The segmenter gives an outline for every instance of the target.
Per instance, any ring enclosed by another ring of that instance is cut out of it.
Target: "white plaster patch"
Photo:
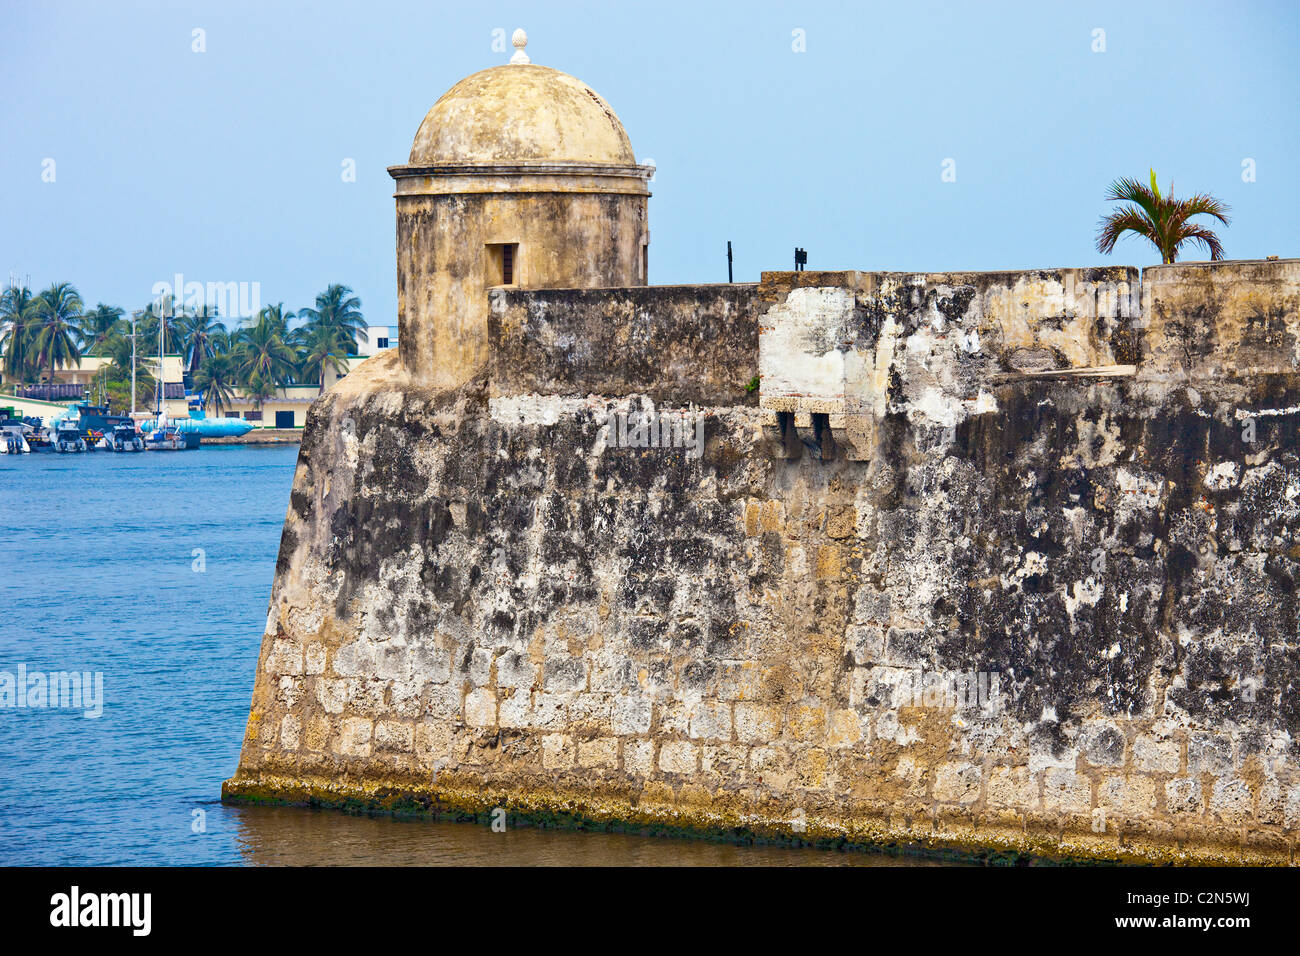
[[[907,337],[904,344],[907,352],[913,355],[922,356],[929,355],[933,350],[934,338],[926,332],[917,332]]]
[[[849,290],[837,287],[811,287],[792,290],[783,302],[772,307],[767,316],[760,342],[760,371],[765,399],[791,396],[822,401],[843,402],[845,377],[845,353],[837,347],[842,335],[846,318],[852,314],[856,306],[856,296]],[[816,342],[828,345],[824,350],[815,346]]]
[[[1273,409],[1258,409],[1254,410],[1244,409],[1239,409],[1235,410],[1235,418],[1240,421],[1252,418],[1291,415],[1300,412],[1300,405],[1283,408]]]
[[[1044,575],[1047,571],[1047,560],[1044,554],[1034,551],[1030,551],[1025,553],[1022,563],[1013,576],[1018,579],[1033,575]]]
[[[965,418],[961,400],[947,394],[937,387],[927,387],[916,400],[911,403],[911,411],[924,416],[933,422],[946,427],[953,426]]]
[[[1227,461],[1215,465],[1210,469],[1204,481],[1206,487],[1215,490],[1220,490],[1236,486],[1238,482],[1240,468],[1237,462]]]
[[[1115,475],[1122,502],[1127,502],[1144,509],[1152,509],[1159,506],[1162,482],[1134,474],[1121,467],[1116,469]]]
[[[505,425],[556,425],[567,412],[566,406],[574,404],[574,399],[550,395],[526,394],[524,395],[493,397],[489,399],[489,414],[494,422]]]
[[[1075,581],[1072,586],[1072,591],[1064,596],[1064,603],[1068,614],[1073,620],[1077,608],[1083,605],[1095,607],[1104,593],[1104,584],[1090,576],[1083,581]]]

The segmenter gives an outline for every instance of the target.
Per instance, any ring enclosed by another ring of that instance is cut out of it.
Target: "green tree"
[[[98,369],[92,382],[92,390],[98,393],[101,389],[106,393],[109,405],[114,409],[125,410],[132,406],[131,389],[131,374],[128,343],[128,354],[125,364],[120,364],[115,358]],[[150,363],[141,362],[137,364],[135,404],[137,408],[147,408],[152,404],[156,383]]]
[[[1175,199],[1171,185],[1167,194],[1160,193],[1155,172],[1151,169],[1149,187],[1133,179],[1123,178],[1111,183],[1105,199],[1128,203],[1100,220],[1097,236],[1097,249],[1104,254],[1112,253],[1117,242],[1125,232],[1131,232],[1151,242],[1160,252],[1164,265],[1177,261],[1180,248],[1186,242],[1198,242],[1209,251],[1212,260],[1223,259],[1223,248],[1215,232],[1189,220],[1198,215],[1208,215],[1228,226],[1229,206],[1208,194],[1196,194],[1184,199]]]
[[[53,382],[55,368],[73,364],[80,365],[81,354],[78,342],[81,337],[80,321],[82,316],[83,302],[77,290],[68,282],[53,284],[38,296],[36,302],[36,315],[37,331],[34,347],[41,363],[47,370],[47,380]]]
[[[260,409],[263,402],[291,380],[297,356],[294,351],[282,338],[282,332],[287,334],[286,323],[282,311],[276,306],[262,309],[252,325],[239,329],[234,336],[232,352],[239,382]]]
[[[259,311],[257,319],[266,321],[275,331],[282,341],[288,344],[291,335],[290,324],[295,317],[295,313],[291,311],[285,312],[282,302],[266,306]]]
[[[322,293],[316,296],[314,308],[299,309],[299,317],[305,320],[308,327],[321,326],[340,331],[349,354],[357,354],[357,340],[368,342],[367,327],[361,311],[361,302],[349,287],[339,284],[332,284]]]
[[[105,340],[97,353],[109,359],[109,365],[99,369],[105,376],[106,387],[115,407],[129,408],[131,404],[131,376],[132,354],[131,323],[123,318],[116,332]],[[142,332],[138,317],[136,325],[136,406],[142,408],[153,404],[156,386],[157,356],[157,320],[154,316],[151,333]]]
[[[212,407],[218,417],[233,404],[238,380],[234,361],[229,354],[214,354],[206,357],[194,376],[195,387],[203,393],[203,408]]]
[[[261,375],[254,375],[244,383],[242,387],[247,397],[253,401],[256,409],[260,410],[266,401],[274,396],[279,387],[273,380]]]
[[[327,370],[331,369],[340,376],[346,373],[348,368],[346,339],[339,330],[320,325],[304,327],[301,343],[299,368],[302,382],[314,381],[324,390]]]
[[[184,349],[177,317],[171,313],[170,297],[163,297],[162,302],[151,302],[138,316],[136,323],[136,332],[138,336],[138,350],[141,355],[156,355],[158,350],[159,325],[160,319],[165,319],[163,350],[168,354],[180,354]]]
[[[103,355],[110,340],[120,334],[123,309],[99,303],[96,307],[83,315],[80,324],[81,339],[80,346],[84,355]]]
[[[36,331],[35,297],[30,289],[25,286],[8,286],[0,295],[0,346],[3,350],[3,377],[20,382],[26,381],[31,375],[35,353],[34,346]]]
[[[197,372],[205,360],[217,354],[217,347],[220,334],[226,331],[224,324],[218,321],[215,308],[206,304],[193,312],[177,319],[178,337],[180,338],[187,371],[192,374]]]

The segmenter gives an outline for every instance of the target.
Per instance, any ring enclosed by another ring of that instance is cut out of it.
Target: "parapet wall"
[[[488,386],[492,397],[538,394],[597,395],[615,397],[638,395],[711,405],[742,404],[753,391],[749,386],[758,373],[757,284],[645,287],[609,290],[493,291],[490,295],[489,337],[492,344]]]
[[[1294,863],[1300,806],[1300,616],[1299,261],[1265,262],[1121,269],[974,274],[770,273],[756,286],[493,293],[489,318],[490,361],[467,386],[434,393],[411,380],[391,353],[370,360],[313,405],[299,458],[239,771],[223,790],[227,798],[585,818],[616,825],[1109,859]],[[702,444],[626,441],[608,415],[650,410],[703,416]]]
[[[1142,379],[1170,383],[1252,380],[1261,375],[1300,373],[1300,328],[1296,327],[1300,308],[1300,263],[1296,259],[1215,263],[1191,263],[1147,268],[1143,275],[1144,344],[1142,358]]]

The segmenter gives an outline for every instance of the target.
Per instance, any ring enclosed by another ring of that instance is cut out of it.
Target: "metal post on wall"
[[[731,241],[727,241],[728,282],[729,284],[733,282],[733,257]]]

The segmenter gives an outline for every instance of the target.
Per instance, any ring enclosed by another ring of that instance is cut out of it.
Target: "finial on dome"
[[[516,50],[510,61],[511,64],[527,64],[531,62],[529,57],[524,50],[527,44],[527,33],[521,28],[515,30],[512,36],[512,44]]]

